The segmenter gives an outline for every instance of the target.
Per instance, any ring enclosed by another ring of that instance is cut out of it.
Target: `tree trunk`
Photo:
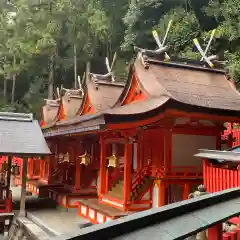
[[[12,81],[12,87],[11,100],[11,104],[13,107],[15,100],[15,92],[16,78],[16,74],[13,74]]]
[[[77,85],[77,76],[78,78],[77,73],[77,47],[75,43],[74,45],[74,88],[77,89],[78,88]]]
[[[7,80],[5,76],[4,81],[4,91],[3,93],[4,97],[4,101],[6,105],[7,102]]]
[[[12,87],[11,100],[11,104],[13,107],[15,100],[15,92],[16,78],[16,74],[15,72],[12,76]],[[16,57],[14,55],[13,63],[13,67],[15,71],[16,61]]]
[[[53,95],[54,79],[54,56],[53,54],[50,58],[49,67],[49,72],[48,87],[48,99],[53,99]]]
[[[89,60],[86,65],[86,74],[85,83],[86,85],[89,81],[89,77],[90,69],[91,64]]]

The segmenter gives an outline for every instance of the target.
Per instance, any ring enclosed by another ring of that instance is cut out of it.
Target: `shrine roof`
[[[98,112],[110,108],[115,104],[119,97],[123,89],[125,84],[120,82],[112,82],[101,80],[96,80],[98,81],[92,79],[87,85],[88,96],[89,96],[95,110],[95,112]]]
[[[99,116],[99,113],[102,113],[108,109],[111,109],[114,104],[115,104],[121,93],[123,89],[125,84],[121,82],[112,82],[101,80],[90,80],[86,85],[84,89],[84,97],[82,101],[81,110],[78,112],[79,116],[76,116],[65,120],[65,119],[56,123],[57,126],[73,124],[79,121],[86,120],[87,120],[93,116]],[[95,113],[94,115],[90,114],[85,115],[81,115],[81,111],[83,108],[84,104],[87,104],[87,99],[89,96],[90,100],[90,101],[93,106]]]
[[[79,89],[63,89],[64,95],[62,96],[61,103],[63,106],[64,111],[65,119],[70,119],[76,116],[81,109],[82,102],[83,98],[83,90]]]
[[[57,117],[60,105],[60,99],[56,99],[58,100],[46,100],[46,104],[42,107],[42,120],[43,120],[45,124],[44,128],[45,128],[52,125],[53,122],[55,122],[55,120]]]
[[[223,162],[227,161],[232,162],[240,162],[240,155],[239,146],[224,151],[214,150],[203,149],[199,149],[199,152],[193,156],[198,157],[205,159],[213,159],[218,161],[219,162]]]
[[[240,111],[240,95],[236,88],[234,87],[232,82],[228,80],[224,71],[217,69],[212,69],[191,64],[159,61],[151,58],[148,59],[148,68],[145,68],[140,59],[138,57],[133,64],[133,71],[136,75],[139,81],[140,86],[144,92],[149,98],[162,96],[163,95],[178,102],[198,107],[202,107],[214,109],[231,110]]]
[[[106,104],[106,109],[99,107],[98,113],[87,116],[79,116],[71,119],[62,125],[73,125],[72,127],[79,127],[83,121],[85,126],[89,121],[88,126],[92,127],[92,121],[96,124],[96,118],[105,119],[101,124],[102,128],[104,124],[113,123],[132,122],[147,119],[167,110],[175,110],[193,113],[199,113],[226,117],[226,122],[228,117],[233,117],[237,119],[240,117],[240,95],[232,81],[227,78],[226,74],[223,70],[215,69],[211,69],[204,67],[191,64],[177,63],[158,61],[154,59],[149,59],[147,69],[138,57],[131,67],[130,73],[136,75],[141,89],[148,98],[147,100],[139,102],[133,102],[123,106],[119,106],[119,101],[117,101],[117,94],[113,92],[113,88],[109,88],[102,90],[103,102],[108,100],[108,95],[113,96],[112,104],[116,100],[118,103],[113,106]],[[95,97],[95,103],[101,106],[98,96],[98,91],[93,82],[91,82],[88,87],[90,96]],[[123,92],[125,95],[130,84],[126,84]],[[100,87],[107,85],[106,81],[103,85],[99,84]],[[119,97],[122,88],[117,92]],[[120,99],[125,97],[121,94]]]
[[[37,120],[33,120],[32,114],[14,113],[0,113],[0,139],[1,143],[0,146],[0,155],[23,156],[36,156],[47,155],[51,154],[51,153],[44,138],[40,127]]]

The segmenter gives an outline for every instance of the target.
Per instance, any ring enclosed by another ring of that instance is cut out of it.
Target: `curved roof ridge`
[[[226,78],[225,71],[207,71],[196,68],[188,68],[166,64],[150,64],[148,69],[145,68],[139,60],[136,60],[134,65],[136,74],[143,86],[149,93],[151,97],[160,96],[163,94],[168,94],[173,99],[179,102],[195,106],[217,109],[228,110],[240,110],[240,97],[239,92],[236,91]]]
[[[61,98],[60,100],[59,98],[54,100],[50,99],[45,99],[46,103],[42,108],[42,121],[41,119],[42,124],[42,128],[47,128],[53,124],[54,124],[56,118],[58,114],[59,109],[61,104]]]

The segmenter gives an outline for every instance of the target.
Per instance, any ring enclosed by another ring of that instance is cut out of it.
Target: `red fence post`
[[[213,226],[208,229],[208,240],[218,240],[222,239],[222,223],[219,223]]]
[[[227,233],[224,233],[222,239],[225,240],[231,240],[231,236]]]

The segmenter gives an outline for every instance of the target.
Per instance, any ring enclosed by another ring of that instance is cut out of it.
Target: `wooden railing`
[[[223,233],[222,239],[225,240],[240,239],[240,227],[236,228],[235,230],[228,232]]]
[[[182,177],[193,178],[202,178],[203,175],[200,167],[192,166],[179,166],[163,167],[165,166],[158,168],[153,166],[152,169],[152,176],[158,178],[165,178],[163,177],[172,178],[178,178]]]
[[[146,165],[148,166],[145,166],[142,168],[136,173],[132,182],[132,192],[135,192],[137,188],[138,185],[142,184],[143,178],[146,176],[151,176],[151,172],[152,168],[151,165]]]
[[[227,169],[215,167],[206,161],[204,161],[203,168],[204,184],[207,189],[207,191],[212,193],[213,192],[221,191],[225,189],[236,187],[240,186],[240,171],[236,169],[236,170]]]

